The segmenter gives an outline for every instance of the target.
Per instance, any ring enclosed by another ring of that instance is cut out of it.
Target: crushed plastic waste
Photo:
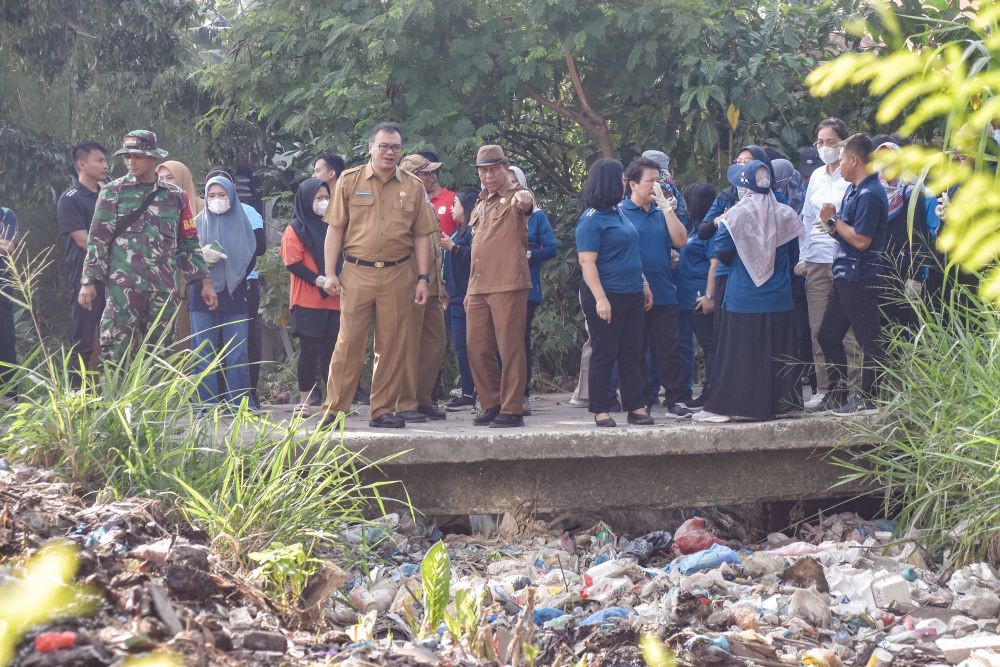
[[[0,493],[6,501],[0,511],[0,544],[36,547],[49,538],[68,537],[81,547],[79,577],[101,590],[103,604],[95,616],[38,628],[20,643],[15,664],[119,664],[124,656],[163,647],[190,658],[190,664],[233,665],[315,664],[462,665],[526,663],[526,646],[534,664],[638,664],[637,636],[646,631],[663,638],[680,665],[812,665],[820,667],[954,665],[994,667],[1000,663],[1000,578],[990,564],[941,565],[887,521],[866,521],[850,513],[835,514],[792,534],[772,533],[760,544],[731,543],[724,522],[700,516],[638,536],[626,536],[607,523],[566,528],[511,514],[498,535],[443,535],[400,514],[340,530],[344,543],[371,545],[379,556],[366,564],[350,559],[351,550],[320,553],[324,564],[307,584],[294,614],[277,608],[263,584],[225,570],[208,534],[164,521],[154,501],[134,500],[86,506],[72,489],[45,472],[0,467]],[[440,582],[424,582],[420,562],[439,538],[445,543],[450,561],[449,599],[432,626],[427,625],[427,597],[438,594]],[[0,585],[16,576],[16,569],[0,565]]]

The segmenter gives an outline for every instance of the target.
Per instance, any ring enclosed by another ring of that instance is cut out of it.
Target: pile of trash
[[[81,546],[78,579],[101,592],[98,613],[34,628],[21,642],[12,665],[111,665],[123,656],[159,648],[177,653],[192,665],[357,665],[644,665],[639,639],[648,634],[672,652],[679,665],[796,665],[836,666],[938,665],[1000,667],[1000,577],[986,562],[949,566],[937,564],[914,542],[895,534],[892,521],[868,522],[853,514],[838,514],[790,535],[772,533],[762,545],[737,545],[720,538],[702,516],[692,517],[675,529],[628,539],[603,522],[579,532],[554,530],[541,521],[526,521],[501,536],[448,534],[394,514],[344,531],[346,542],[377,544],[377,558],[353,568],[330,558],[304,589],[295,610],[279,609],[258,580],[226,570],[208,535],[194,529],[164,524],[154,501],[132,500],[85,506],[67,485],[38,469],[13,469],[0,462],[0,563],[0,589],[18,575],[10,564],[53,538],[66,537]]]

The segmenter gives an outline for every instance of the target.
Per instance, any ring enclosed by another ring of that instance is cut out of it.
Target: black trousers
[[[16,345],[16,336],[14,324],[14,304],[4,296],[0,295],[0,362],[13,365],[17,363]],[[16,370],[7,366],[0,368],[0,389],[7,397],[14,397],[18,394],[16,387],[10,384],[16,374]]]
[[[79,368],[80,363],[77,358],[82,358],[82,366],[87,367],[93,353],[100,320],[105,306],[105,291],[103,285],[96,288],[97,293],[90,310],[85,309],[78,304],[79,284],[70,286],[71,314],[72,327],[71,336],[71,347],[70,351],[73,368]],[[71,381],[74,387],[79,387],[81,378],[78,374],[71,375]]]
[[[672,405],[683,400],[685,395],[684,380],[685,371],[678,339],[679,306],[675,305],[655,305],[644,313],[644,340],[642,348],[645,351],[647,343],[651,349],[653,362],[659,382],[664,387],[666,404]],[[643,388],[647,385],[646,377],[643,377]],[[642,370],[645,371],[645,364],[641,364]]]
[[[843,279],[835,279],[817,338],[831,366],[832,386],[843,390],[847,385],[847,360],[843,340],[848,330],[852,328],[863,353],[863,362],[861,382],[861,390],[864,395],[874,397],[877,393],[880,364],[884,363],[885,353],[882,338],[881,316],[879,305],[883,290],[881,277],[854,282]]]
[[[331,357],[336,343],[337,330],[331,338],[316,338],[308,336],[299,336],[300,349],[297,367],[297,376],[298,388],[300,392],[310,392],[315,388],[320,391],[326,386]]]
[[[817,386],[817,380],[813,354],[811,332],[809,323],[808,304],[804,289],[796,289],[793,284],[792,294],[793,300],[793,316],[795,321],[796,337],[796,361],[802,364],[804,369],[803,373],[808,379],[811,388],[815,393]]]
[[[608,391],[611,381],[612,369],[617,361],[619,376],[619,387],[623,409],[630,412],[644,407],[642,372],[644,321],[644,297],[642,293],[632,294],[607,294],[611,309],[611,323],[607,322],[597,316],[595,299],[589,288],[581,280],[580,295],[581,305],[586,318],[591,340],[592,353],[588,380],[589,392],[589,411],[594,414],[610,412],[614,405],[614,400]]]
[[[525,335],[525,342],[527,369],[526,382],[524,392],[525,397],[529,397],[532,381],[533,362],[532,345],[532,325],[535,312],[540,303],[536,302],[528,301],[527,306],[526,326]]]
[[[693,311],[691,317],[692,328],[703,351],[705,370],[705,378],[702,388],[702,396],[706,398],[710,395],[712,369],[715,363],[716,339],[714,321],[714,314],[706,315],[700,311]]]
[[[250,387],[252,396],[256,400],[261,364],[262,351],[261,346],[260,326],[258,315],[261,297],[260,280],[247,280],[248,348],[248,358],[250,378]]]

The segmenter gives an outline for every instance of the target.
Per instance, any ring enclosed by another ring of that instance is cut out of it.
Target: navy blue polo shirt
[[[705,293],[707,278],[710,267],[710,259],[709,250],[710,240],[702,240],[695,231],[689,237],[686,244],[680,251],[680,260],[677,273],[677,301],[682,310],[693,310],[696,303],[698,292]]]
[[[600,210],[589,208],[583,213],[576,226],[575,235],[578,252],[597,252],[597,267],[602,286],[606,293],[619,294],[633,294],[642,293],[642,263],[639,247],[639,234],[633,224],[620,213],[618,209]]]
[[[791,272],[791,252],[797,252],[798,239],[794,239],[776,248],[773,275],[759,287],[755,285],[737,251],[732,263],[723,303],[723,310],[736,313],[770,313],[791,311],[793,307],[790,276]],[[736,251],[736,246],[726,226],[721,224],[714,238],[716,252]]]
[[[888,201],[885,191],[876,174],[871,174],[859,184],[849,186],[840,208],[839,218],[852,227],[857,233],[872,239],[871,245],[864,251],[858,250],[836,235],[837,245],[834,256],[833,271],[833,278],[855,282],[874,278],[883,272],[885,267],[884,256],[888,232]]]
[[[678,305],[677,291],[671,269],[671,252],[672,246],[663,212],[653,204],[647,212],[627,197],[620,206],[623,213],[635,227],[639,235],[639,246],[643,272],[652,292],[654,305]]]

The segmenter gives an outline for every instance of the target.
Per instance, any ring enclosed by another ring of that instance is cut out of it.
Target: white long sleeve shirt
[[[831,175],[824,166],[813,172],[808,184],[801,215],[805,229],[805,241],[800,247],[800,259],[815,263],[833,264],[837,242],[832,236],[816,229],[813,224],[825,203],[833,203],[839,215],[842,201],[850,184],[842,177],[838,167]]]

